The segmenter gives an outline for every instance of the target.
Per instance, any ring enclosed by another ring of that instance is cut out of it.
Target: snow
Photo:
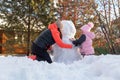
[[[67,64],[54,62],[51,64],[50,64],[46,62],[42,62],[34,61],[30,59],[27,58],[27,56],[21,57],[14,56],[10,56],[4,57],[6,56],[0,56],[0,80],[119,80],[120,78],[120,55],[101,55],[99,56],[91,55],[89,56],[85,56],[82,60],[76,61],[75,62],[71,64]]]
[[[54,56],[51,56],[51,57],[54,62],[50,64],[46,62],[43,61],[39,62],[36,60],[34,61],[28,58],[26,57],[28,56],[10,56],[4,57],[6,56],[0,56],[0,80],[120,80],[120,67],[119,69],[120,63],[120,55],[106,55],[94,56],[96,55],[85,56],[85,57],[81,59],[81,55],[78,55],[77,49],[73,48],[71,50],[67,49],[61,49],[59,46],[54,47],[58,49],[54,50]],[[71,33],[67,36],[63,35],[63,39],[62,40],[67,43],[71,43],[69,40],[69,38],[74,38],[75,32],[74,24],[72,28],[71,29],[69,24],[68,26],[70,27],[64,27],[62,34],[67,30],[67,35],[71,30],[73,31],[71,35]]]

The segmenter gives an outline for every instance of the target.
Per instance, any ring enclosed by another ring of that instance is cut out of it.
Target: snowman
[[[68,64],[70,64],[83,58],[82,57],[81,55],[78,47],[75,47],[71,49],[66,48],[62,48],[60,47],[56,44],[54,44],[53,47],[53,62],[63,63]],[[63,28],[61,32],[62,34],[62,41],[65,43],[72,44],[72,42],[70,40],[72,37],[73,39],[76,33],[76,29],[72,21],[66,20],[62,20],[61,23],[63,24]]]

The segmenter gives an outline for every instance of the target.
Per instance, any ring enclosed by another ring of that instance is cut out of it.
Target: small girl
[[[89,22],[89,23],[85,25],[80,28],[82,31],[82,35],[86,35],[84,36],[86,37],[84,42],[80,45],[80,52],[83,56],[84,57],[86,55],[91,55],[95,53],[94,50],[93,46],[92,45],[92,41],[95,37],[95,34],[94,33],[90,31],[94,26],[95,25],[91,22]]]

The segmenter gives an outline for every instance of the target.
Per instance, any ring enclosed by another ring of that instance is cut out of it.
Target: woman
[[[47,61],[48,63],[52,63],[52,61],[50,56],[47,51],[49,48],[51,46],[56,43],[59,47],[64,48],[69,48],[70,49],[74,46],[71,44],[67,44],[65,43],[61,40],[62,36],[61,31],[63,27],[63,26],[60,20],[59,20],[54,23],[49,25],[48,27],[49,28],[45,30],[41,33],[40,34],[34,41],[31,47],[32,49],[31,48],[32,52],[31,50],[32,53],[30,53],[34,55],[28,57],[31,58],[34,60],[43,61]]]

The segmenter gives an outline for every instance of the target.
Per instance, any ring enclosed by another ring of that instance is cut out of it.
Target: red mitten
[[[31,55],[27,57],[31,59],[33,60],[36,60],[36,55]]]

